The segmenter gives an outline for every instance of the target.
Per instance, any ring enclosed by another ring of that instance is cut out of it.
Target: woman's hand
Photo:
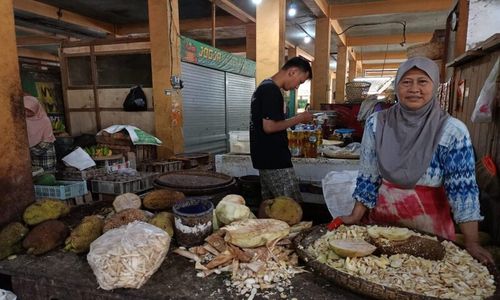
[[[490,253],[480,245],[478,235],[478,221],[470,221],[472,222],[467,222],[459,224],[460,229],[464,235],[464,245],[469,254],[485,265],[490,264],[495,265],[495,261]]]
[[[490,264],[495,265],[495,262],[491,254],[477,242],[471,242],[465,244],[465,247],[469,254],[475,258],[481,263],[486,265]]]
[[[359,223],[367,210],[367,207],[362,204],[361,202],[356,201],[355,205],[351,214],[346,216],[342,216],[340,217],[344,223],[345,224],[347,225]]]

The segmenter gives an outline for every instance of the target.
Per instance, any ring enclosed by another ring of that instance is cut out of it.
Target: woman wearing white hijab
[[[435,97],[439,80],[439,69],[432,60],[422,57],[416,57],[408,60],[399,67],[395,83],[399,103],[387,110],[375,113],[367,119],[363,137],[359,172],[353,197],[356,203],[351,215],[342,217],[342,221],[347,224],[357,223],[364,217],[367,222],[374,223],[399,224],[435,234],[455,241],[454,220],[464,235],[466,248],[471,255],[483,263],[494,263],[490,253],[480,246],[478,239],[478,222],[484,218],[480,215],[479,198],[479,191],[476,183],[474,154],[468,131],[464,124],[443,111]]]
[[[55,172],[56,162],[56,156],[54,144],[55,139],[50,120],[39,101],[34,97],[26,94],[23,98],[25,110],[27,126],[28,140],[30,149],[31,161],[33,166],[43,167],[44,172],[53,173]]]

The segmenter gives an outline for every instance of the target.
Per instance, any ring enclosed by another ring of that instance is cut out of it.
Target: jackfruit
[[[174,216],[172,213],[166,212],[160,212],[152,218],[149,222],[151,224],[163,230],[168,233],[170,237],[173,237],[174,233]]]
[[[298,223],[302,220],[303,212],[301,206],[295,201],[291,198],[283,196],[281,196],[274,199],[267,200],[262,203],[263,207],[263,212],[264,216],[274,219],[281,220],[285,222],[290,225],[294,225]]]
[[[29,254],[39,255],[47,252],[54,249],[63,244],[65,240],[69,233],[69,229],[63,222],[56,220],[48,220],[41,223],[36,226],[31,230],[23,241],[23,246]]]
[[[51,199],[43,199],[28,206],[24,212],[23,217],[25,223],[29,225],[35,225],[47,220],[51,220],[56,219],[69,213],[70,207],[63,202],[63,201]]]
[[[0,232],[0,260],[1,260],[11,255],[19,252],[19,246],[23,238],[25,237],[29,230],[22,224],[18,222],[13,222],[4,227]]]
[[[171,209],[175,203],[184,199],[185,195],[181,192],[165,189],[161,189],[159,190],[155,190],[146,195],[143,201],[143,206],[148,209],[155,210],[162,210]]]
[[[130,208],[131,209],[126,209],[119,212],[115,214],[108,219],[104,223],[103,232],[107,232],[107,231],[127,224],[137,220],[140,221],[146,221],[146,215],[142,210]]]
[[[238,221],[248,219],[251,211],[248,207],[244,205],[244,199],[243,204],[239,204],[242,202],[233,202],[229,199],[223,198],[217,205],[215,211],[218,220],[222,223],[227,225],[235,221]],[[243,199],[240,195],[239,198]]]
[[[371,244],[363,240],[331,240],[329,243],[332,248],[336,254],[342,257],[361,257],[369,255],[373,253],[377,248]]]
[[[127,193],[116,196],[113,202],[113,206],[116,212],[119,212],[125,209],[132,208],[139,209],[141,206],[141,200],[139,196],[133,193]]]
[[[104,225],[104,221],[102,217],[97,215],[94,215],[85,217],[79,225],[71,232],[70,237],[67,238],[65,242],[65,250],[70,251],[77,253],[81,253],[89,251],[90,244],[102,234],[103,227]]]

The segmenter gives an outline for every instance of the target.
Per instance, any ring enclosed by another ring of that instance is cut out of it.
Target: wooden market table
[[[41,256],[21,255],[14,259],[0,261],[0,274],[11,276],[13,291],[20,300],[46,300],[51,299],[66,300],[79,300],[128,299],[246,299],[245,295],[238,295],[228,290],[225,284],[228,275],[212,275],[206,278],[197,278],[193,263],[173,253],[169,253],[166,259],[159,269],[141,289],[117,289],[113,291],[106,291],[99,288],[95,277],[86,260],[86,255],[78,255],[57,250]],[[356,300],[365,298],[338,287],[314,273],[303,273],[295,276],[292,280],[293,289],[285,288],[286,299],[352,299]],[[266,298],[259,294],[253,299],[283,299],[278,291]]]

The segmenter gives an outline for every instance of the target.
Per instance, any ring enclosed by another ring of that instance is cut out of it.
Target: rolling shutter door
[[[227,84],[226,87],[226,98],[227,120],[227,132],[232,131],[245,131],[249,129],[250,107],[251,97],[255,87],[255,78],[230,73],[226,73]]]
[[[218,153],[227,151],[226,138],[225,93],[225,76],[224,72],[183,62],[182,63],[182,79],[185,87],[182,89],[184,122],[183,127],[185,145],[185,152],[203,152]]]

